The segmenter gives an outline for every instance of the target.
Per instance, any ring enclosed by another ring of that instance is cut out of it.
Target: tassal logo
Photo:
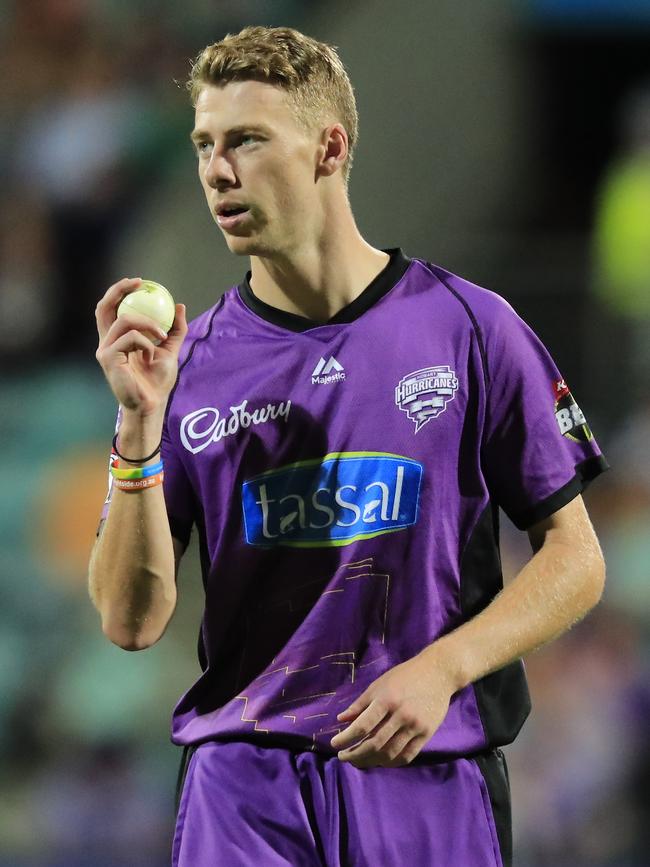
[[[245,481],[242,487],[242,500],[246,543],[258,546],[326,547],[348,545],[356,541],[403,529],[417,522],[419,495],[423,469],[418,462],[402,456],[377,452],[345,452],[326,455],[322,458],[290,464]]]

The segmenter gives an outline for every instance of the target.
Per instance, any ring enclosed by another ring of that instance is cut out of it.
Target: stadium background
[[[650,864],[650,678],[650,454],[650,3],[645,0],[418,0],[330,1],[175,0],[6,0],[0,4],[0,172],[3,194],[0,235],[0,866],[17,867],[161,867],[168,863],[178,751],[168,740],[170,709],[197,674],[195,647],[202,600],[195,554],[181,568],[179,608],[163,641],[145,653],[127,654],[105,640],[86,593],[86,565],[106,484],[105,463],[114,421],[115,406],[95,359],[94,306],[107,286],[123,275],[140,274],[162,281],[196,315],[242,275],[246,263],[230,256],[202,200],[189,141],[192,113],[182,87],[190,58],[209,41],[250,23],[289,24],[338,45],[358,94],[361,133],[350,193],[361,230],[370,241],[430,259],[505,295],[549,346],[614,467],[586,497],[608,561],[608,587],[599,609],[561,640],[526,659],[535,711],[516,743],[509,750],[518,867],[633,867]],[[503,522],[504,566],[510,576],[527,556],[527,540]]]

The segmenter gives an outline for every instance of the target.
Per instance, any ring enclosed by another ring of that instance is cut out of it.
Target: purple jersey
[[[498,542],[498,505],[523,530],[572,500],[606,465],[580,410],[544,346],[503,298],[436,267],[393,250],[388,266],[359,296],[324,325],[272,308],[253,296],[248,277],[192,323],[182,351],[178,380],[169,400],[163,443],[165,497],[173,535],[186,544],[194,525],[199,535],[206,606],[199,636],[200,677],[174,709],[172,740],[179,745],[208,740],[244,740],[333,753],[329,740],[344,727],[335,717],[375,679],[485,608],[502,587]],[[423,755],[459,756],[512,741],[530,709],[522,662],[516,662],[455,693],[445,720],[423,749]]]

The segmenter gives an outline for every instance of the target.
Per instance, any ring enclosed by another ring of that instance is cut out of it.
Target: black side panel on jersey
[[[461,565],[460,601],[464,620],[469,620],[485,608],[502,589],[503,582],[498,543],[499,533],[498,510],[495,504],[489,503],[479,518],[462,554]],[[532,708],[522,662],[516,661],[502,669],[484,677],[474,683],[479,712],[489,746],[494,747],[512,743]]]
[[[179,807],[190,761],[199,744],[184,745],[180,761],[175,792],[175,815],[178,816]]]
[[[473,757],[477,764],[486,784],[495,823],[503,867],[512,867],[513,857],[511,805],[509,777],[506,761],[503,753],[499,748]]]

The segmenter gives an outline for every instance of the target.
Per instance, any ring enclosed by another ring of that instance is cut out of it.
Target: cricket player
[[[357,137],[357,113],[351,84],[335,49],[291,29],[251,27],[205,48],[193,66],[190,83],[198,173],[208,207],[231,252],[250,259],[250,271],[222,295],[217,274],[209,308],[188,326],[181,303],[168,336],[140,314],[115,315],[122,298],[139,287],[140,279],[123,279],[111,286],[97,306],[98,360],[120,407],[111,465],[111,488],[90,566],[90,592],[108,639],[127,650],[143,650],[161,639],[176,607],[178,564],[194,530],[200,546],[205,607],[197,645],[202,674],[180,699],[173,714],[172,742],[184,747],[172,859],[175,867],[226,865],[504,867],[511,864],[510,798],[502,746],[513,741],[531,709],[521,657],[563,633],[599,601],[604,584],[604,562],[580,494],[607,465],[568,385],[538,338],[501,297],[421,258],[371,246],[355,225],[347,184]],[[532,558],[504,589],[498,546],[498,507],[530,538]]]

